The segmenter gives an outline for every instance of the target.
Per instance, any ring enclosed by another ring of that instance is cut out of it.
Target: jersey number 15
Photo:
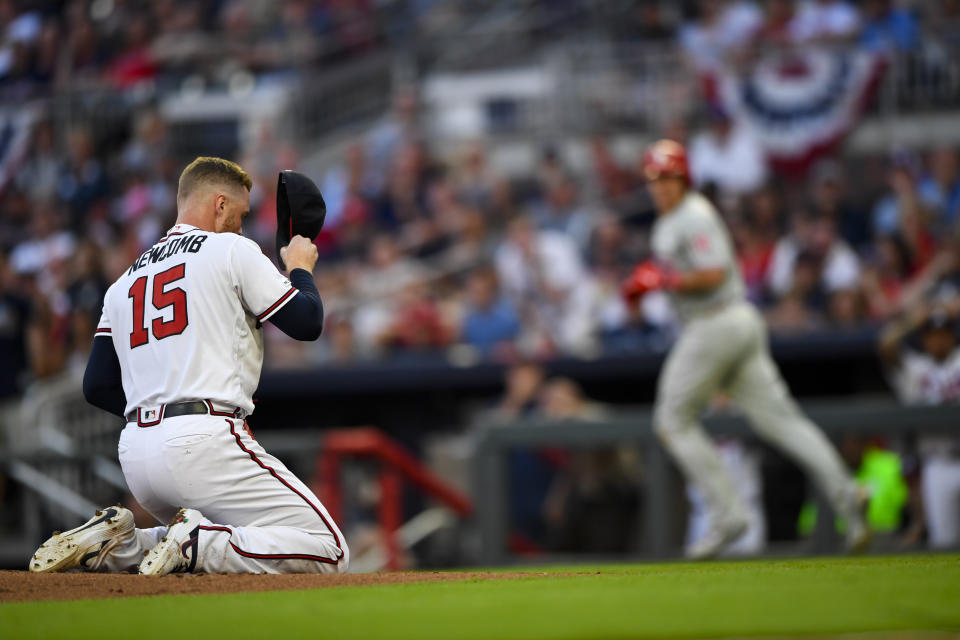
[[[166,285],[185,278],[185,264],[180,264],[153,276],[152,297],[152,306],[159,311],[171,306],[173,307],[173,316],[171,320],[165,320],[161,317],[154,318],[151,323],[153,335],[159,340],[182,333],[188,324],[186,291],[178,287],[165,291]],[[147,343],[149,339],[148,329],[144,320],[148,276],[141,276],[134,281],[129,290],[128,297],[132,299],[133,311],[133,329],[130,335],[130,347],[134,348]]]

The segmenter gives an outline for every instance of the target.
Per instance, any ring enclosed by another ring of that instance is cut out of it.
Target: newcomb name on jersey
[[[121,366],[127,413],[137,407],[156,407],[166,403],[207,399],[253,412],[252,395],[258,383],[263,357],[261,324],[286,304],[297,292],[254,242],[233,233],[210,233],[189,225],[178,224],[145,253],[107,291],[97,333],[111,336]]]

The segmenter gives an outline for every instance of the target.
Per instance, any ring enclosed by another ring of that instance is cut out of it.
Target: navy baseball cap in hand
[[[322,228],[326,213],[326,206],[320,190],[312,180],[303,174],[290,170],[284,170],[279,173],[276,197],[276,206],[278,227],[276,236],[278,260],[282,268],[286,269],[279,257],[281,248],[288,245],[293,236],[300,235],[314,241]]]

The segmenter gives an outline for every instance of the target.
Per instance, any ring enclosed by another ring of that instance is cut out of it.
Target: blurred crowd
[[[607,137],[591,140],[587,166],[572,164],[560,144],[543,144],[532,173],[505,174],[496,167],[483,140],[440,154],[430,142],[417,86],[397,90],[391,111],[345,149],[341,162],[317,179],[328,202],[327,224],[317,242],[322,260],[315,274],[328,314],[323,338],[315,344],[292,343],[268,325],[268,367],[294,367],[367,358],[445,356],[455,363],[566,355],[590,357],[615,351],[661,349],[672,336],[674,321],[665,299],[650,294],[637,309],[625,305],[618,286],[632,265],[649,256],[648,234],[653,215],[638,166],[639,158],[618,154]],[[955,296],[960,285],[960,162],[957,148],[897,149],[882,157],[823,157],[801,178],[781,176],[767,164],[755,140],[718,107],[705,105],[698,117],[655,132],[687,143],[696,185],[716,202],[731,229],[751,298],[764,310],[774,331],[857,330],[879,325],[922,300]],[[0,396],[13,396],[25,381],[83,365],[106,286],[174,222],[176,178],[188,158],[177,157],[162,111],[147,104],[134,111],[121,136],[104,139],[82,121],[64,122],[47,113],[32,126],[28,142],[0,192],[0,334],[4,361]],[[242,44],[243,66],[258,72],[292,58],[284,51],[269,57],[270,43],[296,46],[291,31],[304,29],[341,43],[380,43],[381,21],[362,19],[376,2],[244,2],[151,2],[148,8],[119,0],[90,2],[0,2],[0,86],[5,92],[28,81],[49,92],[63,79],[113,82],[125,74],[164,73],[203,67],[180,43],[164,52],[163,41],[185,42],[183,32],[195,33],[198,48],[212,37]],[[820,1],[699,2],[685,15],[670,3],[631,2],[631,17],[615,37],[665,41],[688,52],[692,65],[742,54],[744,38],[840,38],[872,45],[925,46],[927,29],[946,29],[960,9],[958,2],[909,3]],[[297,166],[298,148],[264,128],[236,157],[254,178],[253,209],[245,231],[272,255],[276,170]],[[434,3],[413,3],[427,13]]]
[[[5,0],[0,3],[0,33],[4,34],[0,55],[0,98],[21,99],[46,95],[61,88],[82,89],[101,85],[121,89],[133,88],[142,83],[152,83],[162,90],[179,89],[186,80],[215,88],[229,85],[239,72],[258,74],[280,73],[314,64],[325,64],[364,54],[386,45],[411,23],[418,21],[433,2],[387,3],[387,8],[371,0],[291,0],[280,3],[257,0],[158,0],[148,3],[125,0]]]
[[[822,42],[918,56],[913,78],[931,72],[960,45],[960,0],[701,0],[682,3],[652,0],[553,0],[537,3],[502,3],[480,0],[154,0],[0,0],[0,405],[19,396],[31,381],[83,371],[106,287],[174,222],[176,177],[189,160],[174,147],[170,124],[154,100],[132,100],[124,120],[108,130],[42,104],[60,91],[108,90],[127,98],[149,86],[155,96],[189,87],[214,89],[336,63],[409,42],[414,33],[443,32],[455,14],[514,4],[509,25],[526,20],[532,33],[552,40],[591,29],[620,42],[649,44],[683,52],[690,74],[705,74],[718,65],[740,65],[765,48]],[[443,358],[459,366],[486,360],[510,363],[664,350],[676,330],[667,299],[652,293],[633,309],[620,297],[620,283],[634,264],[650,257],[649,233],[654,214],[644,187],[638,150],[625,154],[613,135],[592,138],[585,163],[569,156],[565,139],[541,143],[532,172],[508,172],[497,166],[492,140],[476,140],[452,150],[431,139],[418,86],[397,89],[390,112],[347,146],[336,166],[316,178],[328,203],[327,225],[317,241],[321,261],[314,274],[326,308],[325,333],[317,343],[295,343],[267,324],[268,368],[348,364],[365,359]],[[960,402],[960,149],[948,144],[863,156],[822,156],[803,174],[782,175],[767,160],[756,139],[717,104],[702,104],[695,114],[643,136],[675,138],[687,145],[696,186],[717,204],[731,231],[751,300],[764,311],[773,333],[868,332],[887,325],[880,345],[892,387],[906,403],[937,404]],[[510,462],[513,481],[514,547],[611,552],[628,547],[637,500],[636,460],[615,448],[573,455],[557,451],[516,452]],[[956,441],[923,440],[910,479],[932,544],[959,545],[960,450]],[[587,400],[573,380],[547,378],[538,366],[521,364],[509,369],[505,396],[493,412],[506,423],[518,417],[602,419],[605,409]],[[277,170],[297,167],[302,150],[264,125],[236,155],[255,182],[245,232],[273,256]],[[42,106],[21,151],[7,109],[29,101]],[[867,449],[860,446],[848,462],[861,467]],[[957,107],[953,93],[934,107]]]
[[[617,158],[605,139],[592,140],[589,170],[575,174],[557,148],[545,146],[532,175],[502,176],[490,163],[482,143],[465,144],[453,158],[438,158],[417,133],[414,96],[399,99],[396,109],[369,137],[350,146],[342,166],[322,178],[331,214],[319,242],[322,264],[316,274],[328,311],[327,339],[316,348],[293,345],[277,355],[283,362],[336,360],[443,350],[458,359],[597,355],[614,350],[656,348],[671,337],[675,321],[663,297],[647,296],[638,310],[624,305],[618,286],[631,266],[649,255],[648,234],[653,215],[636,160]],[[960,250],[960,163],[956,148],[900,149],[885,157],[823,157],[803,179],[786,179],[768,168],[754,141],[718,109],[711,109],[698,124],[673,126],[670,135],[687,143],[696,185],[717,203],[731,230],[751,299],[764,310],[774,332],[791,333],[826,330],[856,331],[879,325],[923,299],[957,296]]]

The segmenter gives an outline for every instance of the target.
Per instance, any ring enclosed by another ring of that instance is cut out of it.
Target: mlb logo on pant
[[[156,409],[147,409],[142,412],[142,419],[145,421],[151,421],[156,420],[158,416]]]

